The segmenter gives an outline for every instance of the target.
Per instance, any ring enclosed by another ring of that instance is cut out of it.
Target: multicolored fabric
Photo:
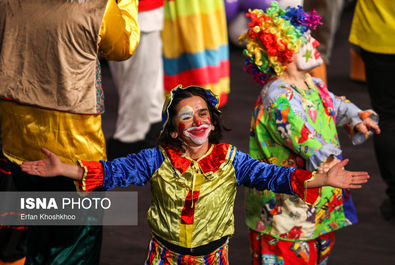
[[[151,185],[151,204],[148,214],[148,221],[154,234],[172,244],[187,248],[193,248],[208,244],[223,237],[234,233],[234,220],[233,209],[237,186],[244,185],[262,190],[268,189],[283,193],[294,194],[292,187],[304,187],[304,183],[311,178],[312,172],[262,163],[241,152],[235,147],[228,144],[217,144],[211,146],[206,154],[198,160],[194,160],[172,148],[158,148],[146,149],[137,154],[131,154],[127,157],[108,161],[93,162],[81,161],[82,165],[86,168],[86,176],[78,183],[82,190],[89,191],[101,185],[104,189],[109,190],[117,186],[125,187],[131,184],[138,185],[145,185],[149,180]],[[309,189],[309,193],[315,193],[315,200],[318,195],[318,189]],[[301,198],[305,191],[302,188]]]
[[[306,74],[306,82],[310,90],[302,90],[277,78],[265,85],[255,107],[251,123],[250,140],[250,153],[252,157],[265,162],[282,166],[314,170],[331,155],[341,157],[341,151],[336,126],[341,126],[348,123],[352,126],[362,121],[359,116],[360,109],[344,98],[337,97],[328,91],[325,84],[319,79],[313,79]],[[254,189],[248,189],[246,195],[246,222],[249,228],[277,238],[290,241],[315,239],[323,234],[328,233],[357,222],[356,213],[348,191],[330,187],[323,187],[320,200],[316,205],[310,207],[298,197],[284,194],[277,194],[270,191],[258,191]]]
[[[148,256],[144,264],[147,265],[177,265],[215,265],[219,264],[224,265],[228,265],[228,241],[222,246],[213,252],[203,256],[199,256],[185,255],[177,253],[169,249],[164,246],[153,236],[149,244]]]
[[[333,248],[334,240],[334,232],[327,233],[315,239],[307,241],[288,241],[280,240],[274,237],[251,230],[249,232],[250,246],[252,258],[252,264],[257,265],[326,265],[330,254]]]
[[[230,91],[229,74],[229,52],[226,19],[223,0],[166,0],[164,6],[165,17],[163,33],[164,81],[165,90],[168,92],[179,84],[184,86],[197,85],[211,90],[217,95],[221,96],[221,106],[225,104],[226,96]]]
[[[281,8],[278,2],[272,0],[271,6],[265,10],[257,9],[247,12],[246,16],[250,17],[251,21],[248,25],[248,31],[240,36],[240,40],[247,43],[243,53],[246,57],[244,70],[252,75],[254,81],[260,84],[266,84],[273,74],[281,76],[288,66],[288,63],[292,62],[293,55],[298,52],[301,45],[306,42],[306,38],[303,34],[310,30],[314,30],[318,25],[322,24],[319,17],[314,9],[311,13],[306,13],[301,6],[295,7],[288,7],[285,9]]]

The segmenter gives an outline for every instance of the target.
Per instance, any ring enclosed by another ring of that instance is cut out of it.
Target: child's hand
[[[380,129],[377,123],[371,119],[369,118],[367,118],[362,121],[362,122],[355,125],[355,130],[356,130],[364,134],[365,134],[369,131],[371,131],[377,134],[380,134]]]
[[[34,161],[26,161],[21,164],[21,170],[31,175],[35,175],[45,177],[51,177],[63,175],[62,168],[63,163],[61,161],[58,156],[48,150],[44,148],[42,148],[42,152],[48,156],[48,158],[42,160]]]
[[[328,171],[325,185],[340,188],[345,188],[350,189],[361,188],[363,183],[367,182],[369,178],[368,172],[356,172],[344,170],[344,166],[348,163],[348,159],[346,159],[340,162],[335,165]]]
[[[321,173],[325,173],[329,171],[334,165],[340,162],[341,161],[332,155],[328,157],[325,162],[322,163],[317,169],[318,172]]]

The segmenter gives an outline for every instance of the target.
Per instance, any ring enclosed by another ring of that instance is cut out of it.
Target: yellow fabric
[[[108,0],[102,23],[99,34],[99,49],[102,56],[106,59],[119,61],[128,59],[134,52],[140,40],[140,32],[137,20],[138,4],[137,0],[121,0],[116,3],[115,0]]]
[[[101,127],[101,115],[84,115],[61,112],[28,106],[8,101],[0,101],[0,117],[2,132],[3,154],[13,162],[19,164],[24,161],[29,160],[38,160],[46,157],[41,151],[41,147],[45,147],[58,155],[63,162],[75,164],[78,159],[85,160],[101,160],[106,159],[105,144],[105,139]]]
[[[228,77],[222,77],[224,78],[220,78],[219,82],[215,84],[210,84],[202,85],[203,88],[207,89],[212,91],[215,95],[228,94],[230,93],[230,78]]]
[[[376,53],[395,54],[395,4],[394,0],[359,0],[357,3],[354,14],[349,41],[354,44],[359,46],[368,51]]]
[[[166,0],[166,4],[168,8],[166,8],[164,14],[165,18],[173,18],[176,16],[187,16],[194,15],[200,13],[204,13],[208,14],[212,12],[217,9],[224,9],[224,1],[211,1],[213,0],[206,1],[202,4],[201,0],[182,0],[172,1]]]
[[[229,148],[226,161],[220,166],[221,170],[208,177],[202,177],[201,171],[198,163],[193,161],[189,167],[182,175],[182,177],[175,177],[173,168],[164,150],[162,150],[163,154],[166,158],[159,169],[155,173],[151,179],[151,187],[152,201],[151,206],[148,212],[148,221],[154,234],[173,244],[188,248],[192,248],[204,245],[228,235],[234,234],[234,218],[233,214],[234,200],[236,195],[237,183],[235,175],[235,171],[232,164],[236,150],[230,155],[231,148]],[[193,202],[195,204],[194,219],[194,225],[181,225],[180,218],[188,192],[193,189],[193,174],[197,174],[195,179],[194,190],[199,190],[200,192],[198,200]],[[175,204],[169,205],[170,202],[176,202]],[[213,151],[212,147],[208,152]],[[166,197],[162,196],[166,193]]]
[[[226,21],[223,10],[219,9],[210,14],[195,14],[190,16],[180,17],[177,18],[177,25],[174,25],[174,21],[168,18],[165,19],[164,23],[164,27],[166,30],[166,34],[162,34],[163,42],[166,43],[171,43],[171,45],[163,45],[165,57],[168,58],[177,58],[183,53],[196,53],[211,49],[215,50],[220,46],[228,43]],[[212,25],[216,25],[216,27],[219,31],[214,34],[210,29]],[[183,34],[179,32],[189,32],[188,38],[182,38]],[[190,25],[202,25],[200,27]]]
[[[181,224],[180,227],[180,240],[179,238],[180,245],[186,246],[189,248],[191,248],[192,242],[192,237],[194,226],[194,224]],[[203,183],[204,183],[205,179],[203,174],[196,174],[196,179],[194,187],[192,190],[193,191],[200,191],[200,188]]]

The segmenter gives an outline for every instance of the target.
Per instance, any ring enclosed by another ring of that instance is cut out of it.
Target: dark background
[[[350,162],[346,169],[368,171],[371,177],[370,181],[360,190],[354,190],[352,194],[359,218],[359,224],[339,230],[336,234],[334,249],[329,259],[329,265],[370,265],[375,264],[388,265],[395,264],[395,222],[391,224],[382,218],[378,209],[385,196],[385,185],[381,179],[373,149],[372,139],[360,146],[353,147],[344,132],[340,129],[340,139],[343,146],[343,158],[350,158]],[[150,201],[150,186],[145,187],[130,187],[126,189],[138,191],[139,209],[138,213],[139,221],[138,226],[132,226],[104,227],[103,244],[101,258],[101,265],[143,264],[150,236],[150,230],[147,223],[146,216]],[[244,152],[248,152],[249,128],[251,113],[257,96],[260,90],[260,86],[254,83],[248,74],[242,71],[243,60],[241,49],[231,47],[230,52],[231,78],[231,91],[228,103],[223,112],[226,126],[233,129],[225,135],[224,142],[234,144]],[[370,104],[366,84],[353,82],[348,78],[350,63],[348,36],[352,17],[352,8],[347,8],[343,13],[331,58],[331,63],[328,67],[328,88],[337,95],[344,95],[362,109],[370,108]],[[244,188],[240,187],[238,193],[235,204],[235,233],[230,242],[229,257],[231,265],[250,264],[248,230],[244,222]],[[103,82],[105,93],[106,112],[103,116],[103,128],[106,138],[110,138],[114,131],[118,99],[107,64],[103,64]],[[125,211],[127,205],[125,201]]]

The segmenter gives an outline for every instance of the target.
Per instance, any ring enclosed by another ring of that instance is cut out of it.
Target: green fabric
[[[264,106],[260,99],[254,110],[251,123],[250,140],[250,155],[255,158],[268,163],[305,169],[306,161],[328,143],[333,144],[336,148],[340,148],[335,122],[332,117],[328,115],[322,102],[319,91],[309,78],[306,82],[309,87],[309,91],[301,90],[294,86],[283,82],[276,89],[285,92],[279,94],[270,105]],[[277,194],[270,191],[259,191],[247,188],[246,197],[246,222],[249,228],[285,240],[293,240],[297,239],[308,240],[316,238],[321,234],[336,230],[351,223],[344,215],[342,200],[343,190],[330,187],[323,187],[320,200],[312,209],[298,197],[284,194]],[[316,133],[320,135],[320,141],[305,126],[312,126]],[[263,95],[270,92],[264,90]],[[270,87],[270,82],[266,88]],[[296,113],[297,111],[305,114]]]

